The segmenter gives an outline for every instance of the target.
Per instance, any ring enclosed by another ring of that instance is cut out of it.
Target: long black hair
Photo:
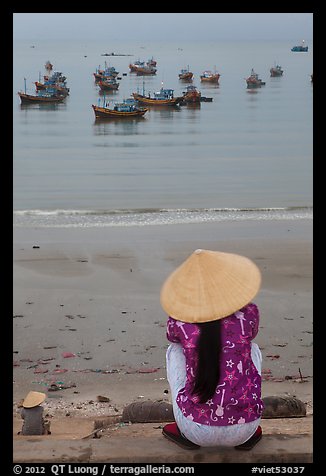
[[[220,376],[220,357],[221,347],[220,328],[221,330],[220,320],[217,320],[198,324],[200,331],[197,348],[198,362],[192,394],[199,396],[199,403],[204,403],[214,395]]]

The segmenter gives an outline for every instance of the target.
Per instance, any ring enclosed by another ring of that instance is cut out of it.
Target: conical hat
[[[25,398],[23,402],[23,407],[26,408],[31,408],[36,406],[40,404],[45,400],[46,396],[46,394],[41,392],[31,391],[30,391]]]
[[[217,320],[232,314],[249,303],[259,290],[261,282],[261,275],[257,266],[248,258],[235,254],[198,249],[191,254],[166,280],[162,286],[160,298],[162,307],[168,315],[177,320],[185,322],[199,323]]]

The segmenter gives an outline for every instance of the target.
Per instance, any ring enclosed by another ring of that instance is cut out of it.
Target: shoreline
[[[165,377],[165,352],[168,345],[165,335],[166,316],[159,303],[159,292],[165,277],[197,248],[212,249],[243,254],[254,260],[262,272],[262,287],[255,300],[261,312],[260,332],[255,340],[262,350],[264,375],[263,391],[291,392],[308,400],[312,396],[312,220],[284,220],[271,222],[258,221],[224,222],[159,226],[96,228],[14,228],[13,377],[14,406],[30,389],[47,393],[49,406],[56,413],[80,402],[95,401],[99,394],[110,398],[110,412],[117,413],[124,404],[143,399],[169,399],[169,387]],[[109,411],[105,403],[80,405],[79,413]],[[68,387],[49,392],[52,383]]]

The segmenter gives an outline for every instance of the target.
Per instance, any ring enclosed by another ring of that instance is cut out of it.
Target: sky
[[[126,40],[140,41],[144,40],[163,41],[178,41],[191,40],[195,41],[252,40],[311,40],[313,36],[313,13],[127,13],[27,13],[13,12],[13,39],[39,40],[74,39],[92,39],[117,41]]]

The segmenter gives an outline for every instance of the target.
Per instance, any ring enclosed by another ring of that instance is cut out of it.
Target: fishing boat
[[[48,92],[37,93],[36,95],[32,95],[19,91],[18,94],[21,100],[21,104],[42,103],[57,103],[61,102],[65,99],[65,95],[60,95],[52,94]]]
[[[41,90],[45,90],[52,89],[56,91],[58,95],[68,96],[70,90],[66,86],[62,86],[59,84],[51,84],[35,82],[36,90],[37,91]]]
[[[302,44],[300,45],[293,46],[291,49],[292,52],[308,52],[308,46],[305,46],[305,42],[306,41],[302,40]]]
[[[69,89],[66,84],[66,77],[61,74],[63,73],[59,72],[55,72],[50,76],[44,76],[44,83],[39,82],[41,80],[34,82],[37,91],[40,90],[52,89],[56,90],[58,94],[67,95],[68,95],[70,90]]]
[[[153,59],[149,59],[146,63],[143,61],[138,60],[133,63],[130,63],[129,66],[130,72],[134,72],[138,75],[155,75],[157,70],[155,66],[157,65],[156,61],[152,58]]]
[[[26,87],[26,78],[24,78],[24,92],[20,91],[18,93],[22,104],[41,103],[58,103],[63,101],[66,97],[66,95],[58,93],[56,89],[50,87],[42,90],[37,90],[35,95],[27,94]]]
[[[273,77],[278,77],[283,75],[283,71],[280,65],[275,65],[275,66],[270,68],[270,76]]]
[[[194,85],[191,85],[187,86],[186,90],[183,94],[183,101],[186,103],[200,103],[201,101],[201,93]]]
[[[203,82],[210,82],[217,83],[219,82],[220,74],[215,71],[213,74],[213,72],[209,70],[205,70],[200,76],[200,80]]]
[[[143,75],[155,75],[157,70],[156,69],[156,68],[147,64],[143,66],[139,66],[136,70],[136,74],[140,76]]]
[[[258,88],[265,84],[265,82],[264,82],[259,78],[257,72],[256,74],[254,70],[252,67],[251,74],[247,79],[246,77],[247,87],[248,88]]]
[[[174,89],[166,89],[162,87],[159,92],[154,92],[153,96],[150,95],[150,92],[146,97],[143,90],[143,94],[136,93],[132,93],[132,96],[141,104],[152,106],[177,106],[183,101],[183,97],[174,97]]]
[[[179,79],[185,81],[191,81],[193,77],[193,73],[189,70],[189,66],[186,68],[181,69],[180,73],[179,74]]]
[[[130,72],[137,72],[137,70],[139,67],[143,67],[145,66],[145,62],[143,61],[137,60],[133,63],[130,63],[129,66]]]
[[[118,90],[119,86],[119,83],[113,78],[106,78],[108,79],[99,80],[97,84],[99,84],[98,85],[102,91],[114,90]]]
[[[97,119],[101,119],[106,118],[104,119],[118,118],[118,119],[143,117],[148,110],[147,108],[139,107],[133,102],[127,101],[119,103],[115,103],[113,108],[108,108],[108,103],[102,106],[92,105],[96,120]]]
[[[117,77],[119,73],[115,68],[116,67],[112,66],[109,67],[105,61],[105,65],[104,69],[101,69],[100,66],[96,70],[93,74],[96,82],[104,79],[111,78],[115,78]]]

